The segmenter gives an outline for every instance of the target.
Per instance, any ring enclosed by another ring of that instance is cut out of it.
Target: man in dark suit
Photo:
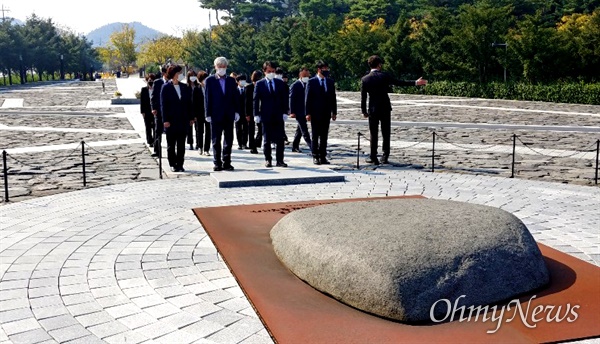
[[[242,150],[248,148],[248,125],[246,109],[246,98],[253,96],[246,93],[247,79],[245,75],[241,74],[236,77],[236,80],[238,84],[238,90],[240,97],[240,118],[235,124],[236,132],[236,136],[238,144],[238,149]]]
[[[337,115],[337,105],[334,81],[328,78],[330,72],[328,64],[322,61],[318,61],[316,66],[317,70],[317,75],[309,80],[306,90],[306,117],[307,121],[311,122],[312,134],[312,146],[313,162],[317,165],[331,163],[326,159],[327,151],[327,144],[330,120],[336,121]]]
[[[256,122],[262,124],[263,132],[263,150],[265,158],[265,167],[272,167],[272,150],[271,143],[276,144],[276,167],[288,167],[284,160],[284,136],[285,134],[284,123],[287,119],[289,109],[288,98],[289,96],[288,89],[282,80],[275,78],[275,67],[272,62],[266,61],[263,65],[263,71],[266,77],[256,83],[253,97],[254,101],[254,118]]]
[[[182,82],[185,78],[182,73],[182,67],[178,65],[171,65],[167,71],[168,82],[163,85],[160,94],[161,110],[167,141],[167,151],[169,164],[173,172],[185,172],[183,166],[184,162],[186,138],[189,127],[193,124],[192,105],[192,91],[186,84]]]
[[[152,92],[150,96],[151,98],[151,103],[152,113],[154,117],[155,127],[154,154],[151,155],[154,157],[159,157],[161,153],[161,147],[162,135],[164,131],[163,122],[161,111],[160,97],[160,93],[163,85],[167,81],[166,77],[167,67],[162,65],[161,70],[161,77],[156,79],[154,82]]]
[[[371,69],[370,73],[363,77],[361,81],[361,109],[364,117],[369,119],[369,128],[371,140],[371,145],[370,156],[366,163],[371,163],[376,165],[380,164],[377,156],[379,123],[381,122],[381,131],[383,139],[382,149],[383,153],[381,162],[387,164],[389,159],[390,151],[391,113],[392,108],[388,94],[391,85],[400,86],[404,86],[427,85],[427,80],[421,79],[408,81],[395,79],[391,75],[381,72],[383,63],[383,59],[377,55],[373,55],[368,60],[368,64]],[[367,95],[369,99],[369,104],[367,110]]]
[[[246,117],[248,124],[249,147],[251,154],[258,154],[257,146],[258,147],[262,144],[262,130],[260,126],[257,128],[260,130],[256,130],[257,125],[254,120],[253,112],[254,102],[253,98],[255,86],[256,82],[260,81],[263,75],[260,70],[255,70],[251,75],[250,82],[245,88],[246,95],[245,104]],[[256,131],[256,137],[254,136]]]
[[[150,73],[145,78],[147,86],[141,88],[140,95],[140,111],[144,119],[146,137],[146,141],[149,146],[154,144],[154,133],[155,129],[154,116],[152,112],[150,96],[152,90],[155,77],[154,73]]]
[[[297,126],[292,145],[292,152],[296,152],[301,153],[299,146],[302,136],[309,148],[312,149],[312,143],[308,129],[306,118],[305,104],[306,88],[310,75],[309,69],[304,67],[300,69],[298,80],[291,85],[289,99],[290,117],[297,119]]]
[[[214,171],[220,171],[222,170],[233,171],[234,167],[231,164],[231,155],[233,140],[234,123],[239,119],[239,93],[235,79],[226,75],[228,60],[224,57],[217,57],[214,62],[216,74],[209,77],[205,80],[205,120],[211,124],[211,139],[212,139]],[[220,144],[223,136],[223,146]]]

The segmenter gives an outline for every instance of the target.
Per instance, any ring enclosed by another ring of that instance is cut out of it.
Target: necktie
[[[270,93],[274,93],[274,91],[272,81],[269,81],[269,87]]]
[[[326,92],[325,83],[325,79],[321,79],[321,86],[324,92]]]

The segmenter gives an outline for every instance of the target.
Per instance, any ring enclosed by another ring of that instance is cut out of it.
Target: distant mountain
[[[127,24],[131,26],[135,31],[135,43],[138,44],[157,38],[165,34],[142,24],[140,22],[124,23],[117,22],[105,25],[92,31],[86,35],[87,39],[93,42],[93,47],[104,46],[110,41],[110,37],[113,32],[122,30],[122,25]]]

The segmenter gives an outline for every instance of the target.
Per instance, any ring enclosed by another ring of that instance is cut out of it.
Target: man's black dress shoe
[[[321,160],[321,164],[330,164],[330,163],[326,158],[322,158]]]
[[[288,167],[288,165],[286,163],[282,162],[277,162],[276,165],[276,167]]]
[[[224,170],[229,171],[233,171],[234,169],[234,167],[230,164],[224,164],[223,167]]]
[[[258,154],[258,153],[257,149],[251,149],[250,152],[252,154]]]
[[[213,171],[221,171],[224,169],[220,166],[214,166],[213,169]]]
[[[376,165],[379,165],[380,163],[378,159],[375,159],[367,158],[366,161],[368,163]]]
[[[292,152],[298,153],[302,153],[302,150],[298,148],[294,148],[293,147]]]
[[[321,165],[321,162],[319,158],[313,158],[313,163],[316,165]]]
[[[170,167],[171,172],[178,172],[178,169],[175,167]]]
[[[270,161],[265,161],[265,167],[270,168],[272,167],[272,162]]]

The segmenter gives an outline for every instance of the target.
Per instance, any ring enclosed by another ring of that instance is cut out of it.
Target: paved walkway
[[[500,207],[515,214],[526,223],[538,241],[595,264],[600,265],[600,218],[596,215],[600,205],[600,188],[479,176],[380,169],[374,172],[346,172],[347,183],[312,185],[219,189],[206,177],[201,176],[103,187],[20,202],[2,207],[0,239],[0,323],[0,342],[26,343],[74,341],[84,343],[104,342],[115,343],[158,342],[167,343],[269,343],[269,336],[190,209],[198,207],[339,198],[370,197],[418,194],[437,199],[448,199]]]

